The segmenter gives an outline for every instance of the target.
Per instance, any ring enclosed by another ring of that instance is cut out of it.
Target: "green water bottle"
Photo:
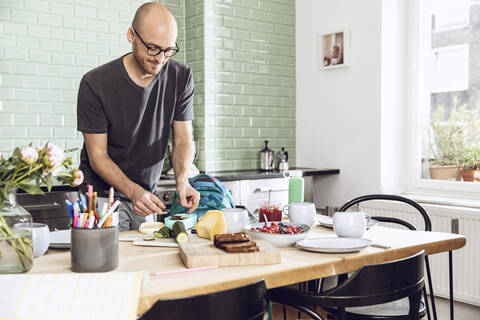
[[[290,204],[294,202],[304,202],[304,180],[302,177],[302,171],[287,171],[282,175],[289,178],[289,184],[288,195],[289,193],[288,200],[288,204]]]

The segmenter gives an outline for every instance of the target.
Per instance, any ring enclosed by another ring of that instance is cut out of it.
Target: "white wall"
[[[328,205],[339,205],[351,198],[362,194],[380,192],[381,188],[381,140],[380,136],[381,130],[381,42],[382,0],[339,0],[335,1],[317,0],[296,0],[296,43],[297,49],[296,84],[297,108],[296,112],[297,152],[297,166],[340,168],[340,175],[328,177],[317,177],[314,181],[314,200],[317,207]],[[317,36],[324,32],[333,31],[347,27],[351,33],[350,67],[319,71],[317,67]]]

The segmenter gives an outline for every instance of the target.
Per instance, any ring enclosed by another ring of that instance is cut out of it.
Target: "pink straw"
[[[213,265],[215,266],[209,266],[193,268],[178,269],[169,271],[155,272],[152,273],[153,276],[158,276],[172,274],[188,272],[201,271],[205,270],[218,269],[218,265]]]

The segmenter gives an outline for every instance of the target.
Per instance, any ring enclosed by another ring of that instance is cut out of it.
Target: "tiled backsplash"
[[[290,163],[294,165],[295,143],[295,11],[293,0],[231,0],[225,1],[167,0],[161,2],[166,4],[176,16],[179,27],[179,45],[182,50],[175,58],[189,64],[193,71],[196,88],[195,105],[195,135],[200,147],[198,163],[200,169],[216,170],[249,169],[258,167],[258,151],[263,147],[263,140],[270,140],[272,149],[278,151],[284,145],[291,155]],[[118,57],[130,50],[125,34],[136,9],[145,1],[123,0],[48,0],[2,0],[0,4],[0,109],[0,152],[5,155],[10,153],[14,146],[33,142],[35,146],[49,140],[65,148],[81,147],[82,139],[76,128],[76,98],[79,81],[84,73],[93,68]],[[78,161],[78,151],[74,157]]]
[[[81,148],[83,140],[82,135],[76,129],[76,105],[78,85],[83,74],[95,67],[119,57],[132,49],[126,38],[126,32],[137,8],[146,1],[122,0],[48,0],[1,0],[0,6],[0,151],[4,156],[9,155],[15,146],[28,144],[41,145],[48,140],[64,148]],[[179,31],[179,47],[184,48],[184,0],[172,1],[168,0],[168,6],[178,19]],[[185,62],[185,49],[175,59]],[[79,150],[73,154],[75,161],[79,159]]]
[[[263,140],[271,140],[270,148],[279,151],[282,146],[286,147],[292,157],[288,160],[294,165],[295,145],[295,1],[291,0],[234,0],[230,1],[205,1],[205,85],[207,170],[211,171],[259,168],[259,151],[264,145]]]

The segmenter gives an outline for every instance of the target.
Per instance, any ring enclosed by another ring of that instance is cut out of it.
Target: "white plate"
[[[65,229],[67,230],[59,230],[50,232],[50,236],[51,238],[49,248],[58,249],[68,249],[72,246],[70,245],[71,241],[71,235],[70,229]]]
[[[368,247],[372,244],[371,240],[360,238],[317,238],[315,239],[308,239],[297,242],[296,245],[301,248],[305,250],[317,252],[332,253],[342,253],[357,252],[364,248]]]
[[[318,225],[329,228],[332,228],[333,230],[333,218],[328,216],[321,215],[318,219]],[[367,223],[366,228],[368,229],[378,224],[378,221],[373,219],[369,219],[371,220],[367,220]]]

